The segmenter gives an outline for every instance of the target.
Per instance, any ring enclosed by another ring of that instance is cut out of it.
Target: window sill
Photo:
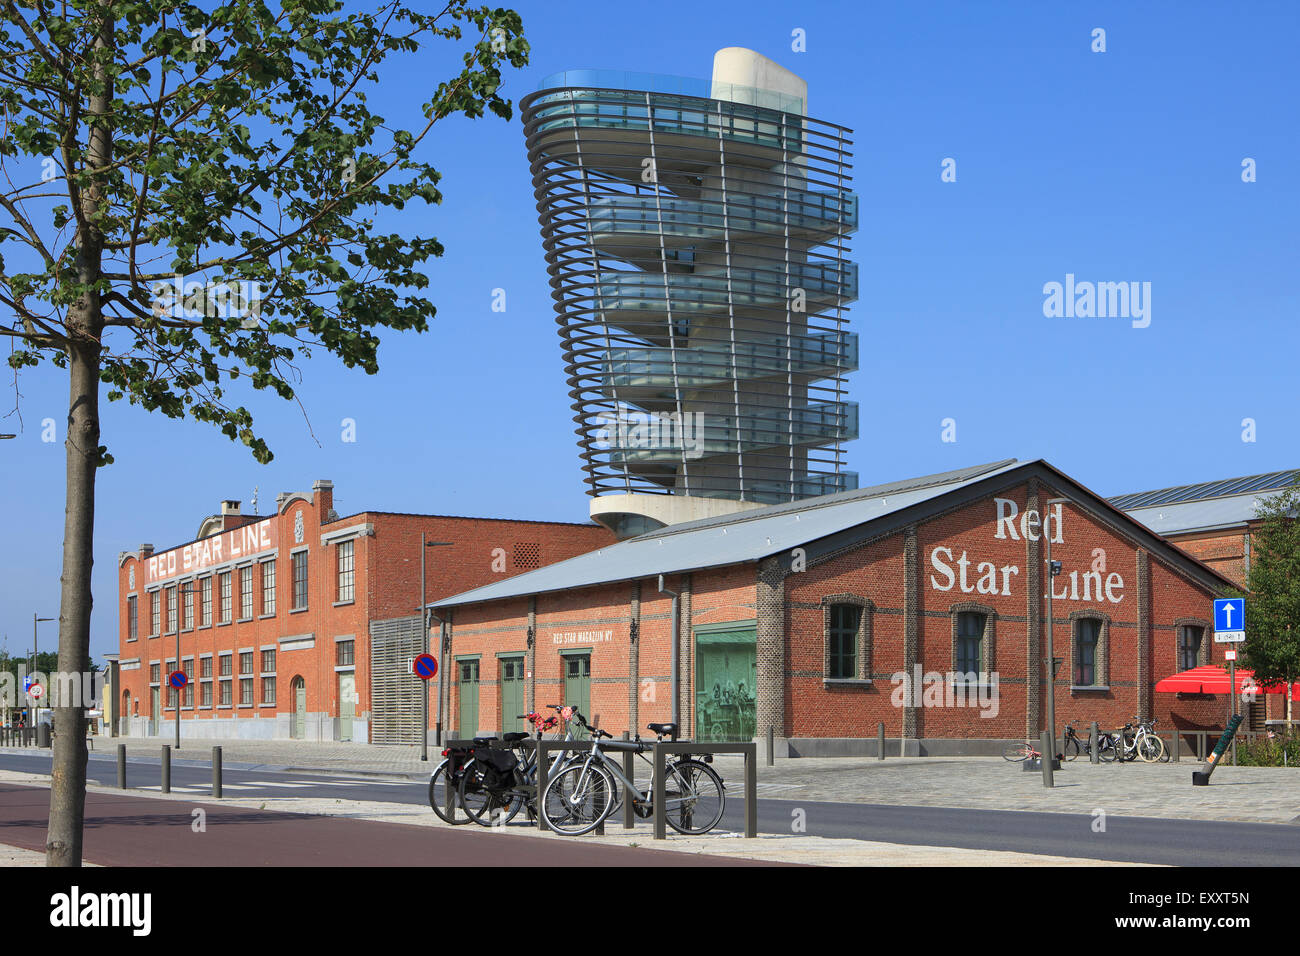
[[[237,623],[249,623],[255,620],[250,616],[248,617],[242,617],[235,622]]]
[[[306,607],[302,607],[300,608],[295,608],[290,610],[289,613],[292,614],[305,613],[310,609]]]
[[[1072,684],[1070,688],[1071,692],[1080,691],[1098,691],[1105,692],[1110,690],[1109,685],[1074,685]]]
[[[841,678],[823,678],[824,687],[869,687],[873,685],[873,681],[869,679]]]
[[[223,705],[218,705],[218,709],[232,709],[232,705],[228,704],[221,704]]]
[[[216,624],[217,627],[224,627],[229,626],[233,623],[230,621],[221,621]]]
[[[349,599],[351,600],[338,601],[334,602],[331,606],[336,608],[338,607],[350,605],[355,604],[355,599]]]
[[[273,708],[277,705],[273,703],[264,703],[259,705],[260,708]]]
[[[270,619],[276,617],[275,612],[268,613],[258,616],[258,620],[263,620]]]

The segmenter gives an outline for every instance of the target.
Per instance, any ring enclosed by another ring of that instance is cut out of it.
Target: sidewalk
[[[183,823],[196,805],[228,811],[235,807],[267,813],[309,814],[349,821],[368,821],[426,830],[454,831],[459,839],[501,840],[556,841],[555,851],[566,853],[578,846],[617,847],[647,852],[647,863],[661,851],[755,862],[835,866],[969,866],[973,867],[1108,866],[1143,866],[1147,865],[1015,852],[912,845],[766,833],[753,840],[737,834],[716,833],[694,838],[671,833],[666,841],[653,841],[645,822],[632,832],[612,825],[604,836],[592,834],[577,838],[542,832],[523,825],[487,830],[471,825],[455,827],[443,822],[426,807],[371,801],[287,797],[199,800],[191,795],[129,792],[131,797],[144,800],[178,802],[184,805]],[[48,787],[48,777],[0,770],[0,783]],[[120,796],[122,791],[90,784],[87,793]],[[0,844],[0,861],[7,848]]]
[[[1200,762],[1089,764],[1085,758],[1063,764],[1052,790],[1043,787],[1039,773],[1023,772],[1020,765],[995,757],[856,758],[850,757],[779,759],[771,767],[759,756],[758,793],[764,799],[1078,813],[1090,814],[1103,809],[1107,814],[1266,823],[1300,823],[1300,768],[1218,767],[1208,787],[1191,787],[1191,775]],[[183,741],[181,751],[172,753],[173,763],[209,766],[212,746],[220,745],[226,769],[282,769],[425,780],[442,758],[440,748],[430,744],[428,762],[420,762],[418,747],[299,741],[199,740]],[[171,741],[157,738],[97,738],[93,757],[113,757],[118,742],[126,745],[129,759],[160,760],[160,746]],[[742,786],[742,757],[718,755],[714,763],[733,793]]]

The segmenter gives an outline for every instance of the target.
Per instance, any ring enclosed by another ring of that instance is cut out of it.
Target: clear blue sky
[[[533,63],[507,83],[514,101],[561,68],[607,68],[708,77],[716,48],[744,45],[772,58],[807,79],[811,114],[854,128],[862,226],[852,246],[862,283],[850,320],[862,338],[862,369],[850,378],[850,396],[861,404],[861,436],[847,452],[864,485],[1006,457],[1045,458],[1102,495],[1300,466],[1296,332],[1300,140],[1296,110],[1300,3],[823,3],[713,2],[521,4]],[[431,269],[438,312],[428,334],[385,338],[379,375],[367,378],[321,356],[305,363],[300,395],[316,439],[297,406],[262,394],[251,407],[277,458],[266,468],[207,425],[173,422],[122,404],[105,405],[103,439],[117,459],[98,479],[92,654],[116,650],[116,555],[147,541],[161,548],[189,539],[222,498],[249,500],[258,485],[265,512],[280,490],[307,490],[315,478],[333,479],[340,513],[371,509],[582,521],[587,510],[520,122],[450,121],[424,152],[443,172],[441,207],[412,207],[401,229],[440,237],[448,251]],[[0,445],[0,488],[8,512],[0,578],[0,632],[12,654],[30,647],[32,614],[57,615],[63,518],[65,377],[48,366],[20,379],[23,434]],[[1127,320],[1044,318],[1042,286],[1069,273],[1081,280],[1151,282],[1151,326],[1135,330]],[[386,67],[377,111],[410,125],[432,79],[446,72],[445,50]],[[58,422],[58,444],[41,443],[43,418]],[[940,182],[941,160],[956,159],[957,182]],[[493,288],[507,290],[507,312],[490,311]],[[357,420],[357,442],[340,441],[343,418]],[[956,419],[957,442],[941,442],[941,420]],[[1257,183],[1240,180],[1245,157],[1257,161]],[[1256,420],[1257,441],[1242,442],[1242,419]],[[1090,51],[1096,27],[1106,29],[1106,53]],[[794,29],[806,31],[806,53],[790,49]],[[56,629],[43,624],[42,645],[53,648]],[[13,416],[0,419],[0,431],[19,430]],[[8,384],[0,409],[14,404]]]

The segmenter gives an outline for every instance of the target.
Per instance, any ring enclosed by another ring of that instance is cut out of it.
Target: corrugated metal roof
[[[1163,535],[1207,529],[1241,527],[1256,517],[1256,504],[1269,494],[1244,494],[1230,497],[1170,504],[1134,509],[1125,509],[1128,515],[1153,531]]]
[[[1108,499],[1112,505],[1124,511],[1163,505],[1279,490],[1292,484],[1300,478],[1300,470],[1285,470],[1264,474],[1205,482],[1117,496]]]
[[[511,578],[438,601],[435,606],[446,607],[522,596],[755,561],[901,510],[1020,465],[1014,458],[998,462],[718,517],[671,526]]]

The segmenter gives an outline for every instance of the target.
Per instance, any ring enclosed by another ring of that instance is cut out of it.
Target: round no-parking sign
[[[413,666],[414,673],[422,679],[427,681],[436,675],[438,667],[437,661],[433,656],[426,654],[422,654],[414,659]]]

